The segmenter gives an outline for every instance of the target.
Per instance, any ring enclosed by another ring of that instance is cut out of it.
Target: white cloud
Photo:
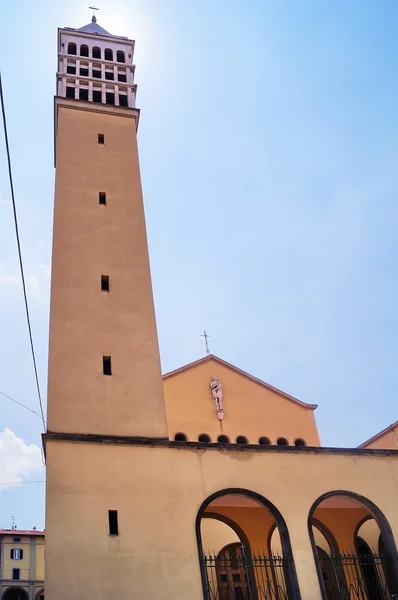
[[[17,484],[23,481],[26,476],[37,475],[41,473],[43,467],[40,447],[33,444],[28,445],[12,431],[6,427],[3,432],[0,432],[0,484]],[[6,489],[11,485],[1,485],[0,491]]]

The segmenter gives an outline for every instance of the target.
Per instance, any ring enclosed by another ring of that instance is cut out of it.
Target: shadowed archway
[[[389,571],[388,594],[398,594],[398,558],[396,544],[389,524],[387,519],[380,509],[371,501],[367,498],[356,493],[346,490],[335,490],[326,493],[319,497],[313,504],[309,512],[308,521],[308,528],[320,584],[322,596],[323,600],[328,600],[327,590],[323,581],[323,576],[313,530],[314,520],[314,514],[317,508],[324,502],[329,499],[336,498],[349,499],[368,510],[370,515],[361,520],[360,525],[370,518],[374,519],[379,527],[384,544],[385,551],[388,558]],[[355,533],[359,530],[358,526]],[[369,600],[378,600],[373,598]]]
[[[198,511],[196,519],[196,532],[202,582],[203,594],[204,598],[208,599],[208,586],[201,530],[201,524],[202,518],[207,518],[205,512],[208,506],[214,501],[227,496],[242,496],[250,499],[265,509],[274,519],[280,535],[283,555],[284,559],[284,569],[287,592],[287,596],[289,600],[301,600],[296,571],[293,556],[288,529],[285,520],[277,508],[265,497],[253,491],[242,488],[226,488],[218,491],[211,495],[203,502]],[[242,539],[239,534],[238,538]]]
[[[19,587],[10,587],[4,592],[2,596],[2,600],[28,600],[28,593],[23,589]]]
[[[242,528],[232,519],[224,515],[218,513],[208,512],[204,512],[202,518],[207,519],[213,519],[219,521],[223,523],[229,527],[235,532],[239,539],[241,544],[244,548],[245,553],[250,556],[252,553],[250,543],[246,534]],[[251,569],[248,574],[252,584],[252,589],[256,588],[255,587],[255,579],[254,574]],[[219,554],[225,550],[225,547],[220,550]],[[227,544],[230,546],[231,544]]]

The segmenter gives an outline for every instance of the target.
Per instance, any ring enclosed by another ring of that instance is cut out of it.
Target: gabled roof
[[[314,410],[317,408],[318,404],[307,404],[295,398],[259,379],[242,370],[214,355],[210,353],[210,355],[167,373],[163,375],[163,380],[174,376],[180,373],[196,367],[209,361],[214,361],[259,385],[268,390],[271,391],[305,409]]]
[[[109,36],[113,35],[100,26],[98,24],[95,16],[92,17],[92,22],[78,29],[78,31],[89,33],[105,35]]]
[[[372,437],[358,446],[358,448],[363,448],[376,441],[382,437],[386,434],[395,430],[398,426],[398,421],[396,421],[396,422],[388,426],[388,427],[376,434]]]

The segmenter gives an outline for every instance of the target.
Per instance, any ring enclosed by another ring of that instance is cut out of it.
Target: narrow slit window
[[[111,361],[111,357],[107,356],[103,356],[103,374],[107,376],[113,375],[112,374]]]
[[[104,144],[105,142],[104,134],[98,134],[98,143],[100,144]]]
[[[106,193],[104,192],[99,192],[99,204],[106,205]]]
[[[101,290],[104,291],[109,292],[109,276],[105,275],[101,275]]]
[[[118,515],[117,510],[109,510],[108,512],[109,526],[109,535],[118,535]]]

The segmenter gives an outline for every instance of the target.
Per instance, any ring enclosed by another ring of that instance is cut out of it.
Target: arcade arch
[[[233,488],[219,491],[205,500],[199,510],[196,522],[197,539],[204,597],[207,600],[218,594],[219,600],[238,597],[242,600],[259,600],[263,598],[300,598],[297,578],[287,526],[281,514],[275,506],[265,498],[258,494],[249,490]],[[277,557],[268,556],[267,541],[271,530],[278,530],[281,542],[281,554]],[[217,520],[223,524],[224,528],[214,524]]]

